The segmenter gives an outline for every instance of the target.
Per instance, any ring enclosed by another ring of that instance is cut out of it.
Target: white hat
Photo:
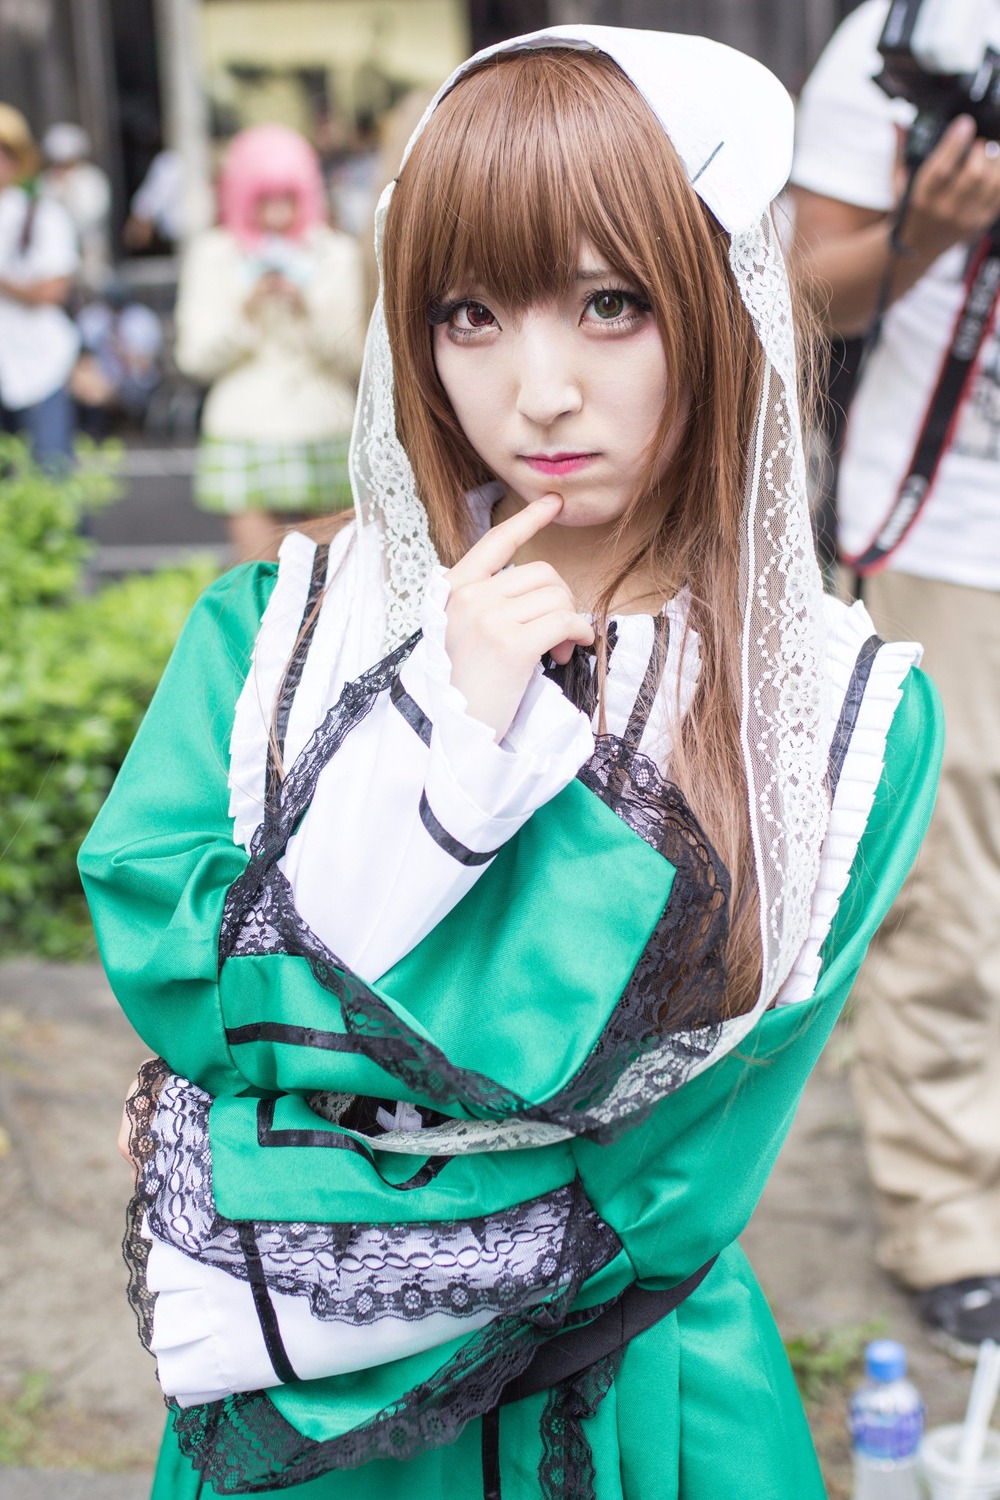
[[[46,159],[53,165],[65,165],[89,157],[92,148],[89,135],[80,125],[68,122],[59,122],[48,128],[42,137],[42,148]]]

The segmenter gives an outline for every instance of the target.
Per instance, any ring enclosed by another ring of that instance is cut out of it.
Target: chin
[[[624,498],[619,501],[606,498],[590,499],[583,495],[578,496],[560,491],[554,484],[551,489],[558,493],[563,493],[563,508],[552,524],[578,528],[608,527],[617,522],[628,508],[628,501]]]

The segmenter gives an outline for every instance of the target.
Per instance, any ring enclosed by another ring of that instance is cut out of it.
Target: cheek
[[[648,443],[658,429],[668,396],[667,366],[659,336],[657,332],[651,337],[638,340],[629,348],[622,348],[621,357],[612,362],[602,373],[601,383],[605,407],[612,419],[619,424],[622,435],[640,445]]]
[[[491,436],[497,431],[499,413],[494,374],[491,381],[491,362],[477,359],[477,350],[458,349],[449,341],[444,328],[435,328],[434,333],[434,359],[439,379],[460,426],[473,447],[483,455],[483,447],[489,445]]]

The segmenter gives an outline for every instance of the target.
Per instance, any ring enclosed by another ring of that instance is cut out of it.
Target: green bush
[[[78,532],[81,517],[114,499],[118,488],[108,456],[91,449],[72,476],[58,481],[38,470],[16,439],[0,439],[0,953],[30,949],[46,956],[71,957],[91,951],[93,940],[75,867],[76,853],[122,762],[189,609],[215,572],[209,561],[124,580],[91,593],[86,588],[86,561],[94,546]]]

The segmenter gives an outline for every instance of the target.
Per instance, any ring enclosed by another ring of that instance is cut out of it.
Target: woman
[[[823,1485],[778,1333],[737,1243],[869,939],[918,845],[931,799],[940,735],[932,690],[914,669],[918,648],[878,642],[864,613],[821,598],[803,486],[788,289],[768,208],[788,172],[792,109],[779,83],[751,59],[698,38],[561,26],[480,55],[448,81],[424,119],[379,215],[384,289],[370,328],[353,451],[358,523],[324,543],[289,537],[279,567],[228,576],[196,613],[82,860],[109,973],[136,1026],[168,1061],[148,1068],[129,1107],[139,1187],[129,1249],[145,1331],[173,1410],[155,1495],[297,1492],[337,1500],[462,1497],[819,1498]]]
[[[266,125],[242,131],[228,147],[219,185],[220,225],[195,241],[183,266],[177,306],[177,360],[182,371],[211,386],[204,410],[194,495],[201,508],[226,514],[231,539],[241,560],[276,556],[280,522],[340,509],[351,503],[346,454],[360,354],[363,296],[359,255],[353,241],[325,226],[322,179],[315,153],[303,137],[282,125]]]
[[[61,205],[39,194],[40,158],[25,118],[11,107],[0,103],[0,430],[22,433],[29,439],[36,462],[51,468],[67,467],[73,451],[73,415],[68,383],[78,352],[78,334],[65,309],[78,263],[74,226]]]

